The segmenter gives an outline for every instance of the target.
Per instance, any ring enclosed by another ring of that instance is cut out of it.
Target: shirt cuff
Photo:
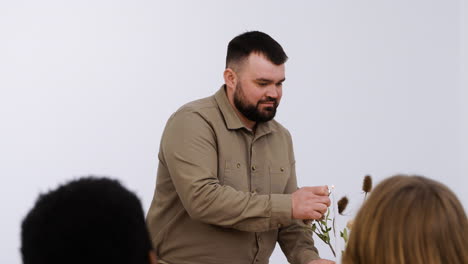
[[[290,194],[270,194],[271,207],[271,211],[270,224],[271,229],[275,229],[283,227],[292,224],[292,202]]]

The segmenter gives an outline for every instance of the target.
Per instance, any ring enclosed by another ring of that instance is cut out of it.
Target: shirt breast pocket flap
[[[245,164],[242,163],[238,161],[234,161],[230,160],[225,162],[224,176],[221,183],[223,185],[227,185],[232,187],[237,190],[242,191],[248,190],[248,183],[244,177],[246,168],[245,169]]]
[[[276,193],[280,194],[284,193],[286,185],[290,176],[290,169],[289,165],[271,165],[269,169],[270,174],[271,188],[271,193]]]

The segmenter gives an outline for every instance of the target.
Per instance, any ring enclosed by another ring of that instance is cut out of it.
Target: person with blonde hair
[[[468,223],[467,216],[462,205],[454,193],[447,187],[441,183],[421,176],[396,175],[381,182],[373,191],[358,213],[355,219],[348,244],[342,259],[342,264],[388,264],[392,263],[405,264],[459,264],[468,263]]]

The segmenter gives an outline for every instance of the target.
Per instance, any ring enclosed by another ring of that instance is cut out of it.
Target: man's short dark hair
[[[72,181],[48,193],[40,195],[34,206],[22,222],[21,238],[22,242],[21,251],[24,264],[99,264],[107,263],[118,264],[149,264],[149,253],[152,247],[145,222],[143,210],[140,201],[135,194],[129,191],[116,180],[101,178],[87,177]]]
[[[237,36],[229,42],[228,47],[226,61],[226,68],[230,67],[230,65],[234,63],[238,63],[245,59],[252,53],[258,53],[265,56],[269,60],[276,65],[280,65],[285,63],[288,58],[286,54],[280,44],[271,37],[263,32],[257,31],[250,31]]]

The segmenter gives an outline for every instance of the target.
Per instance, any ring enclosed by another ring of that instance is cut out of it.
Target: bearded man
[[[265,33],[252,31],[240,35],[231,40],[228,47],[224,77],[225,84],[212,96],[188,103],[175,112],[167,122],[160,145],[158,170],[154,197],[147,217],[147,221],[160,264],[219,264],[268,263],[277,241],[291,264],[335,263],[320,258],[313,242],[311,232],[304,228],[303,219],[320,219],[330,204],[327,186],[297,188],[295,161],[291,136],[287,129],[273,119],[281,100],[287,56],[279,43]]]

